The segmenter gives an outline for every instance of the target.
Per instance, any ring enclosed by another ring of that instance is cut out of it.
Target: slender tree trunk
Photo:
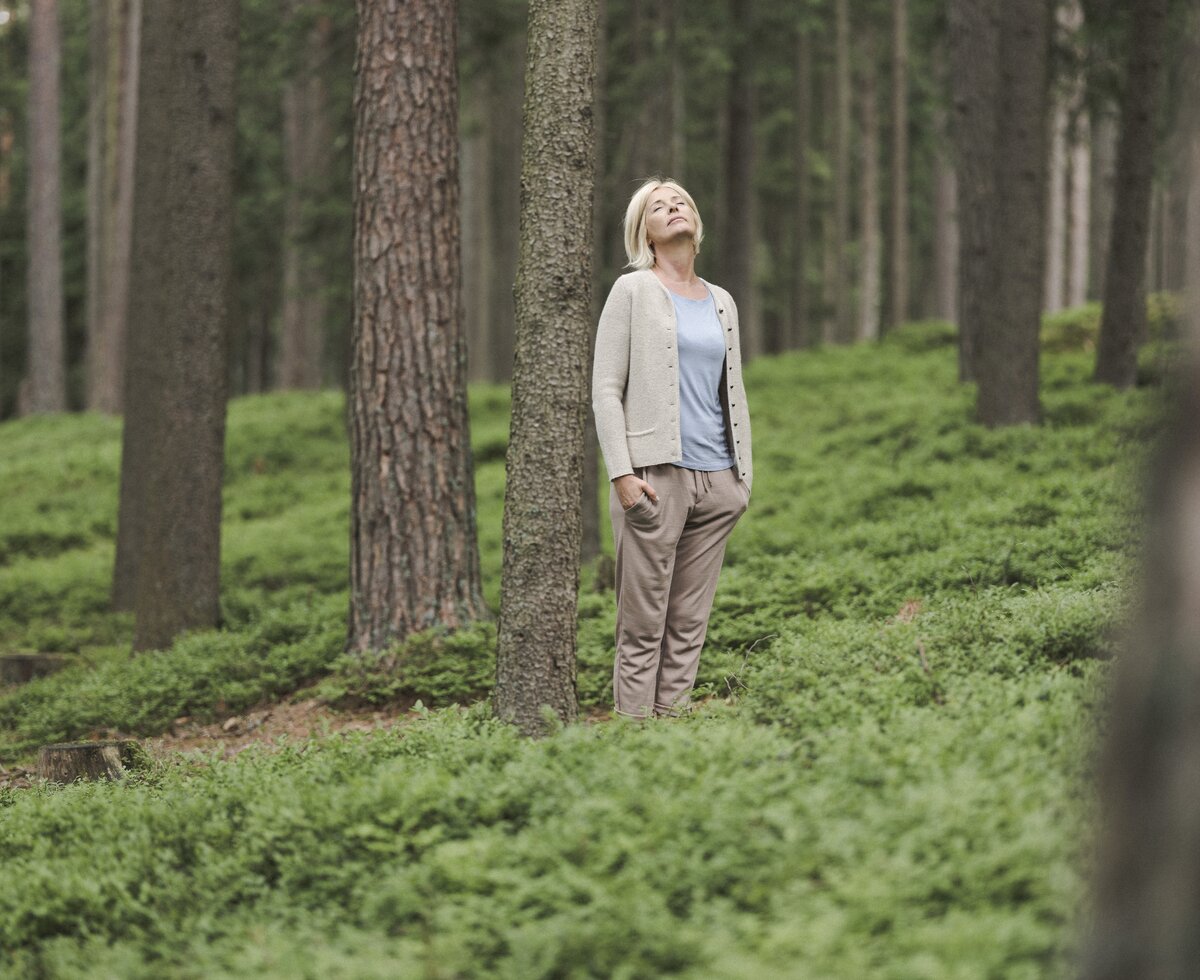
[[[109,83],[110,55],[110,0],[89,0],[88,144],[86,189],[87,203],[86,243],[87,253],[86,318],[87,340],[87,387],[85,403],[89,409],[96,407],[94,391],[98,360],[105,356],[101,327],[102,291],[105,281],[103,268],[106,245],[111,236],[110,230],[112,197],[108,169],[108,122],[116,114],[113,103],[119,99],[119,92]]]
[[[809,140],[811,125],[812,83],[812,50],[809,28],[801,21],[796,28],[794,63],[794,117],[792,133],[792,154],[794,169],[793,234],[791,288],[791,316],[786,348],[793,349],[809,346],[812,342],[810,322],[807,271],[809,249],[810,195]]]
[[[1090,188],[1091,192],[1090,211],[1091,216],[1090,229],[1088,299],[1100,299],[1104,294],[1104,284],[1108,261],[1109,242],[1112,229],[1116,179],[1116,150],[1119,131],[1116,114],[1109,105],[1094,111],[1091,118],[1092,146]]]
[[[332,133],[325,75],[330,25],[327,17],[317,17],[303,42],[296,72],[284,82],[282,100],[285,198],[282,258],[283,272],[279,364],[279,383],[282,388],[319,389],[324,379],[324,340],[327,315],[326,292],[327,284],[324,264],[315,249],[305,210],[330,173]],[[303,16],[314,0],[288,0],[288,16],[293,19]]]
[[[864,56],[860,92],[862,119],[862,162],[860,170],[862,219],[860,305],[856,337],[860,342],[879,338],[882,303],[882,234],[880,225],[879,122],[876,58],[877,54],[873,27],[868,24],[864,29],[862,43]]]
[[[901,326],[908,318],[909,303],[908,228],[908,27],[907,0],[893,0],[893,62],[892,66],[893,110],[892,151],[892,192],[891,309],[890,324],[893,329]]]
[[[545,731],[543,712],[547,707],[564,723],[576,718],[575,671],[580,542],[580,500],[589,339],[592,330],[591,265],[595,146],[592,119],[596,62],[596,12],[594,0],[532,0],[530,6],[522,178],[521,251],[516,290],[518,334],[514,368],[511,431],[506,466],[503,570],[495,700],[497,714],[532,736]]]
[[[986,315],[987,292],[994,265],[996,174],[993,155],[997,140],[998,110],[1000,93],[998,63],[1000,52],[1000,0],[949,0],[949,28],[954,114],[952,124],[956,159],[958,213],[970,218],[959,222],[960,241],[958,298],[959,380],[970,381],[976,377],[975,354]]]
[[[754,277],[754,257],[758,220],[756,181],[757,156],[755,142],[756,100],[753,79],[754,50],[752,46],[751,26],[754,15],[753,0],[731,0],[731,16],[736,29],[733,44],[733,64],[727,106],[729,129],[725,174],[725,186],[727,226],[724,237],[724,273],[729,289],[738,305],[744,359],[750,359],[764,351],[761,321]]]
[[[1067,280],[1067,304],[1078,307],[1087,301],[1089,265],[1089,249],[1091,244],[1090,215],[1091,190],[1090,185],[1091,163],[1090,138],[1087,113],[1081,110],[1075,117],[1076,129],[1070,153],[1070,195]]]
[[[685,97],[687,84],[685,58],[686,50],[682,36],[683,0],[663,0],[663,13],[667,22],[665,33],[667,48],[669,80],[670,155],[669,174],[682,184],[686,179],[686,110]]]
[[[844,344],[854,335],[850,291],[850,268],[848,250],[850,239],[850,146],[851,100],[850,56],[848,0],[835,0],[835,96],[833,174],[834,187],[834,339]]]
[[[482,64],[468,84],[471,98],[463,103],[473,109],[472,115],[462,121],[461,146],[462,173],[462,232],[463,304],[468,356],[468,378],[473,381],[490,381],[491,374],[489,287],[493,277],[491,185],[490,127],[486,120],[486,108],[492,77],[490,66]]]
[[[1045,231],[1046,237],[1044,281],[1044,311],[1056,312],[1064,308],[1067,211],[1068,156],[1067,150],[1068,111],[1064,94],[1056,93],[1053,98],[1050,127],[1050,145],[1048,162]]]
[[[938,111],[936,129],[942,136],[934,156],[933,191],[934,225],[934,263],[935,303],[933,312],[935,317],[954,322],[958,317],[958,298],[960,239],[957,205],[957,181],[955,169],[947,151],[948,136],[944,111]]]
[[[355,182],[354,280],[355,302],[350,388],[352,465],[350,651],[380,650],[434,625],[456,628],[485,616],[476,534],[474,486],[468,427],[465,344],[461,306],[457,101],[456,3],[439,0],[413,0],[406,9],[404,31],[396,31],[391,5],[380,0],[358,0],[358,48],[354,100]]]
[[[61,245],[60,112],[59,100],[60,44],[57,0],[31,0],[29,19],[29,158],[27,235],[29,246],[28,298],[27,399],[24,407],[29,413],[60,412],[67,410],[64,308]]]
[[[130,519],[129,504],[136,512],[135,650],[166,648],[182,630],[218,626],[221,508],[232,254],[236,52],[238,35],[237,0],[214,0],[199,7],[181,0],[160,0],[144,7],[137,154],[137,201],[135,205],[128,361],[125,371],[126,422],[123,439],[121,521]]]
[[[995,231],[993,267],[983,301],[982,328],[975,340],[975,369],[978,382],[977,419],[988,426],[1039,422],[1039,364],[1045,234],[1042,219],[1045,185],[1047,74],[1052,6],[1044,0],[1006,0],[1000,12],[999,105],[994,153],[996,195],[988,205],[996,212],[989,226]]]
[[[1121,112],[1121,129],[1116,168],[1116,191],[1095,375],[1096,380],[1124,389],[1136,382],[1138,345],[1146,330],[1145,265],[1149,234],[1147,225],[1152,183],[1155,140],[1154,122],[1161,89],[1169,0],[1143,0],[1135,7],[1127,76]]]

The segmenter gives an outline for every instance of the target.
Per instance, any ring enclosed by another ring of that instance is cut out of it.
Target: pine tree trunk
[[[999,90],[1000,0],[949,0],[949,26],[951,73],[954,112],[951,127],[956,159],[957,214],[970,217],[959,221],[958,303],[959,379],[966,382],[976,378],[976,347],[986,316],[987,294],[996,259],[994,252],[994,203],[997,192],[993,154],[997,138]]]
[[[28,298],[27,395],[23,408],[30,413],[59,412],[67,410],[63,277],[61,247],[60,101],[60,38],[57,0],[31,0],[29,16],[29,140],[27,233],[28,237]]]
[[[786,347],[791,350],[809,346],[814,342],[811,334],[807,272],[809,247],[810,203],[809,143],[811,124],[812,85],[812,47],[808,27],[797,23],[794,56],[794,116],[792,134],[792,153],[794,173],[793,231],[791,289],[791,317]]]
[[[109,48],[111,0],[89,0],[88,135],[86,193],[87,201],[86,246],[87,251],[86,270],[87,389],[85,403],[88,409],[95,409],[95,378],[99,360],[105,356],[101,327],[102,291],[106,280],[103,271],[106,247],[110,238],[111,206],[110,179],[107,171],[108,121],[117,114],[112,109],[113,101],[120,96],[109,83],[110,52]]]
[[[743,357],[748,360],[762,353],[764,348],[754,277],[754,256],[758,219],[755,184],[757,161],[755,141],[756,101],[752,74],[755,54],[751,41],[751,25],[754,15],[753,0],[731,0],[731,16],[735,29],[727,107],[729,132],[724,179],[726,225],[722,262],[727,287],[738,303]]]
[[[882,235],[880,224],[879,123],[876,58],[877,54],[873,27],[868,23],[863,30],[862,44],[864,56],[859,95],[861,100],[862,126],[861,144],[862,160],[860,171],[862,219],[860,302],[856,339],[862,342],[879,338],[882,303]]]
[[[909,297],[908,234],[908,29],[907,0],[893,0],[893,64],[892,68],[893,106],[892,154],[891,281],[891,308],[890,325],[894,330],[908,320]]]
[[[835,0],[835,95],[833,173],[834,189],[834,236],[833,247],[834,283],[834,312],[833,339],[840,343],[848,342],[854,333],[850,291],[850,269],[848,251],[850,239],[850,150],[851,96],[848,0]]]
[[[1068,114],[1064,94],[1056,93],[1051,113],[1049,156],[1047,168],[1047,189],[1045,211],[1046,255],[1043,291],[1045,312],[1056,312],[1064,308],[1065,266],[1066,251],[1068,162],[1067,147]]]
[[[683,0],[662,0],[662,10],[666,23],[665,35],[667,46],[669,85],[670,150],[669,173],[677,181],[683,184],[686,180],[686,111],[685,96],[687,83],[685,58],[686,50],[682,36]]]
[[[982,328],[975,340],[975,371],[978,382],[977,419],[988,426],[1039,422],[1039,363],[1045,236],[1042,210],[1045,196],[1047,75],[1052,5],[1045,0],[1004,0],[1000,17],[999,82],[1000,100],[993,153],[996,195],[988,204],[995,212],[989,226],[995,231],[994,248],[995,265],[990,270],[989,287],[984,295]]]
[[[532,736],[544,731],[543,711],[548,707],[564,723],[576,719],[575,670],[580,541],[580,500],[589,339],[592,328],[591,267],[595,145],[592,120],[596,63],[596,13],[594,0],[532,0],[529,13],[522,189],[521,249],[516,291],[518,335],[513,381],[512,417],[506,467],[503,570],[495,700],[497,714]]]
[[[463,282],[462,297],[468,357],[468,378],[472,381],[490,381],[490,329],[489,286],[492,279],[492,214],[490,136],[491,128],[486,119],[488,93],[493,80],[490,64],[476,67],[476,74],[469,82],[471,97],[462,104],[474,111],[460,121],[461,131],[460,138],[462,174],[462,254]]]
[[[285,199],[282,256],[283,272],[279,372],[279,386],[292,389],[313,389],[321,387],[324,379],[324,340],[327,315],[325,266],[313,245],[313,236],[305,219],[305,209],[329,177],[332,135],[325,73],[330,25],[327,17],[318,17],[304,39],[296,73],[284,82],[282,99]],[[288,16],[292,19],[303,16],[314,0],[288,0]]]
[[[1089,271],[1089,251],[1091,243],[1090,216],[1091,191],[1090,186],[1091,164],[1090,137],[1086,112],[1080,111],[1075,118],[1076,126],[1075,139],[1070,151],[1070,196],[1066,303],[1073,307],[1086,303]]]
[[[1104,284],[1108,261],[1109,240],[1112,230],[1116,180],[1116,152],[1119,130],[1116,113],[1109,105],[1093,111],[1090,128],[1092,133],[1090,227],[1088,299],[1101,299],[1104,294]]]
[[[125,370],[126,421],[122,454],[143,457],[134,467],[122,463],[122,519],[129,519],[128,502],[136,509],[140,532],[137,536],[134,649],[166,648],[182,630],[218,626],[221,510],[232,254],[236,58],[238,34],[238,0],[214,0],[199,7],[181,0],[160,0],[144,7],[136,169],[138,194],[134,218],[128,360]],[[138,485],[123,486],[131,473]]]
[[[933,315],[937,318],[955,322],[958,317],[958,299],[960,236],[957,208],[957,179],[955,170],[947,151],[948,134],[944,112],[938,112],[936,128],[941,137],[933,162],[934,258],[934,300]]]
[[[354,279],[355,301],[350,388],[352,469],[350,651],[381,650],[417,631],[438,625],[455,629],[485,616],[476,534],[474,485],[468,426],[465,343],[461,305],[457,103],[456,4],[442,0],[415,0],[406,7],[404,31],[396,31],[391,5],[380,0],[358,0],[358,48],[354,103]]]
[[[1138,345],[1146,330],[1145,266],[1149,237],[1148,225],[1155,143],[1155,115],[1159,102],[1162,81],[1169,0],[1142,0],[1134,10],[1128,69],[1121,112],[1120,132],[1116,168],[1116,192],[1104,292],[1103,310],[1094,379],[1123,389],[1136,382]]]

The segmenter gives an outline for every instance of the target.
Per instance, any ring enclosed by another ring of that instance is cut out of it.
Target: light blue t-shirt
[[[691,469],[712,472],[732,467],[735,462],[729,448],[719,391],[726,352],[724,337],[711,292],[704,300],[687,299],[672,292],[676,312],[680,394],[680,427],[682,459],[678,465]]]

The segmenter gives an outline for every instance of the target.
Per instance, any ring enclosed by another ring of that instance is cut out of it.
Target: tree
[[[892,81],[893,117],[892,128],[891,303],[890,327],[897,328],[907,321],[908,314],[908,181],[909,177],[908,144],[908,25],[907,0],[893,0],[892,51]]]
[[[761,353],[764,349],[754,274],[754,261],[758,219],[757,196],[755,187],[757,164],[755,133],[757,106],[753,76],[754,58],[751,29],[754,13],[753,0],[731,0],[731,18],[734,34],[731,71],[726,109],[728,116],[728,138],[725,163],[725,193],[722,266],[731,293],[737,299],[742,330],[744,358],[748,359]]]
[[[517,325],[510,437],[506,466],[503,569],[495,702],[497,714],[532,736],[544,730],[541,712],[548,706],[564,723],[576,718],[575,669],[580,542],[580,496],[592,312],[592,216],[595,161],[593,119],[597,18],[595,0],[532,0],[530,6],[523,146],[521,244],[516,287]]]
[[[1121,105],[1120,131],[1116,167],[1115,197],[1103,297],[1103,308],[1095,373],[1095,379],[1123,389],[1136,382],[1138,344],[1146,332],[1145,261],[1149,235],[1148,223],[1155,150],[1155,114],[1159,102],[1170,0],[1143,0],[1134,7],[1127,74]]]
[[[29,336],[25,393],[21,407],[24,412],[59,412],[67,409],[61,228],[60,123],[59,96],[60,48],[57,0],[31,0],[29,30],[29,122],[30,138],[28,224],[29,260]]]
[[[807,278],[810,214],[810,187],[809,144],[811,124],[812,88],[812,58],[811,27],[803,14],[796,20],[793,62],[794,72],[792,154],[794,168],[793,191],[793,257],[791,275],[791,315],[785,350],[809,346],[812,342],[809,315],[809,294]]]
[[[860,82],[861,122],[862,134],[860,145],[862,161],[859,173],[861,185],[861,236],[860,301],[856,339],[862,341],[877,340],[880,333],[880,317],[882,306],[882,258],[883,244],[880,223],[880,204],[878,78],[876,63],[877,54],[874,25],[869,21],[864,24],[861,42],[863,56]]]
[[[392,4],[379,0],[358,0],[358,50],[354,97],[354,314],[348,407],[351,436],[351,584],[348,650],[379,650],[435,624],[455,629],[485,616],[476,534],[473,472],[468,429],[465,344],[461,296],[458,136],[457,3],[436,0],[414,0],[405,7],[401,26]]]
[[[134,577],[135,650],[165,648],[184,629],[216,626],[219,621],[220,536],[232,251],[235,82],[238,29],[238,0],[215,0],[199,6],[183,0],[157,0],[143,8],[129,332],[125,376],[122,475],[118,536],[131,550],[124,556]]]
[[[850,69],[849,0],[834,0],[835,26],[835,63],[833,137],[834,197],[833,220],[833,282],[834,316],[831,336],[824,337],[826,341],[847,342],[853,335],[848,249],[850,240],[850,208],[851,82]]]

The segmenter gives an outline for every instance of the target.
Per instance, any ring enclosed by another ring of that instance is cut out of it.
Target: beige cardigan
[[[592,401],[598,438],[610,480],[633,472],[634,468],[682,461],[679,415],[679,388],[675,308],[669,292],[650,268],[621,275],[613,285],[601,315],[596,337],[592,389]],[[719,393],[737,473],[750,491],[753,476],[750,423],[742,379],[737,309],[728,291],[705,281],[713,296],[726,340],[727,351]]]

